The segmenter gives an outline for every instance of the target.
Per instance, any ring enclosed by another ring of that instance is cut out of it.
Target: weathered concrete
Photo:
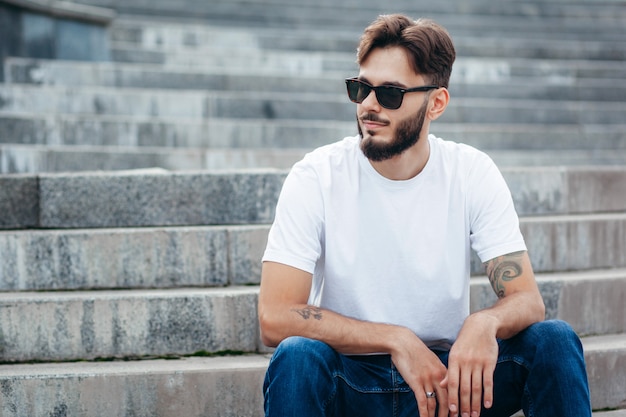
[[[518,214],[524,216],[550,214],[565,214],[615,212],[626,212],[626,166],[604,167],[540,166],[542,167],[503,167],[501,171],[511,191]]]
[[[9,207],[17,201],[31,201],[31,215],[23,219],[17,218],[5,227],[79,228],[230,224],[266,224],[272,222],[275,205],[287,172],[270,169],[251,171],[212,171],[170,172],[156,169],[113,172],[93,172],[54,174],[41,174],[37,176],[10,176],[5,180],[21,186],[6,187],[0,195],[0,203]],[[502,172],[510,187],[519,216],[580,214],[599,212],[626,212],[626,168],[617,167],[565,167],[503,168]],[[18,219],[26,223],[18,225]],[[619,237],[619,229],[613,233]]]
[[[0,373],[3,389],[0,398],[0,408],[3,416],[28,417],[35,415],[61,415],[113,417],[130,413],[145,417],[203,416],[207,415],[257,417],[262,416],[262,383],[268,360],[268,356],[249,356],[210,358],[193,358],[171,361],[116,362],[1,366]],[[621,368],[626,357],[626,341],[623,336],[583,338],[594,409],[610,408],[624,406],[625,374],[614,371]],[[594,413],[594,417],[615,417],[623,415],[623,411]]]
[[[21,173],[105,171],[127,170],[157,167],[174,171],[266,169],[270,168],[288,170],[312,149],[283,148],[269,149],[191,149],[187,148],[145,147],[59,146],[31,145],[0,145],[0,173]],[[614,150],[587,150],[545,151],[522,150],[510,151],[492,150],[487,153],[501,168],[521,166],[525,167],[574,166],[626,166],[626,152],[622,153]],[[620,195],[608,194],[614,199]]]
[[[610,268],[626,266],[626,251],[624,251],[624,242],[626,242],[626,213],[612,215],[608,214],[530,218],[526,218],[521,224],[521,229],[524,234],[535,271],[553,271],[587,269],[593,264],[592,268]]]
[[[75,172],[101,170],[108,171],[152,168],[156,167],[174,171],[217,170],[277,169],[288,170],[310,150],[293,148],[283,149],[206,149],[155,147],[145,147],[57,146],[29,145],[0,145],[0,173],[32,173]],[[560,166],[626,166],[626,152],[622,153],[614,150],[587,150],[547,151],[520,150],[512,151],[491,150],[487,152],[499,167]],[[614,200],[620,194],[609,194]],[[607,197],[599,193],[603,200]]]
[[[0,110],[11,112],[34,112],[49,113],[131,115],[139,116],[168,117],[196,120],[219,118],[263,119],[286,119],[347,121],[354,120],[355,105],[345,98],[345,89],[337,87],[335,94],[309,93],[294,97],[291,93],[247,92],[215,92],[123,89],[118,91],[101,87],[81,88],[20,85],[2,85],[0,89]],[[487,98],[461,98],[452,101],[440,121],[448,123],[505,123],[578,124],[623,124],[626,104],[622,102],[580,101],[561,101],[557,108],[551,100],[522,100]]]
[[[202,350],[212,352],[226,350],[253,352],[261,349],[256,311],[258,286],[233,286],[225,288],[182,288],[163,290],[84,291],[39,293],[29,292],[0,294],[0,325],[2,361],[9,361],[92,359],[100,357],[121,357],[150,355],[189,354]],[[566,320],[580,335],[594,335],[626,332],[625,306],[626,292],[626,269],[538,275],[538,281],[546,306],[546,317]],[[471,307],[473,311],[493,305],[495,298],[487,278],[477,277],[471,280]],[[256,272],[261,265],[257,259]]]
[[[270,171],[253,173],[181,173],[145,173],[135,172],[76,174],[57,174],[41,175],[39,179],[41,200],[40,226],[48,228],[114,227],[131,226],[237,224],[249,224],[268,223],[272,221],[276,201],[285,176]]]
[[[158,0],[146,4],[140,1],[134,1],[119,3],[113,0],[84,0],[85,3],[117,8],[123,12],[144,15],[159,15],[181,17],[225,18],[228,23],[240,26],[273,24],[309,30],[311,24],[328,19],[327,25],[332,23],[332,27],[351,25],[341,17],[354,14],[357,21],[354,25],[360,27],[370,21],[377,15],[388,11],[385,4],[347,0],[339,4],[330,0],[315,1],[307,0],[285,7],[283,3],[275,0],[263,1],[256,0],[243,2],[239,1],[198,6],[195,2],[186,2],[184,6],[175,7],[165,0]],[[495,17],[533,17],[527,20],[530,28],[535,28],[532,21],[544,22],[544,19],[558,17],[558,21],[564,25],[573,24],[590,31],[577,20],[581,18],[604,18],[610,24],[622,17],[624,12],[618,1],[606,3],[601,7],[591,7],[588,3],[576,1],[564,2],[525,2],[508,4],[492,3],[488,1],[476,1],[468,2],[456,0],[422,4],[403,0],[393,4],[398,10],[416,13],[418,17],[424,14],[450,14],[477,18],[484,25],[493,21]],[[517,27],[523,27],[522,22],[517,21]],[[511,19],[504,22],[515,21]],[[364,23],[361,19],[367,19]]]
[[[239,232],[235,232],[235,238],[230,240],[228,227],[180,227],[176,228],[103,229],[97,230],[0,232],[0,291],[33,290],[132,288],[163,288],[181,286],[219,286],[228,284],[231,276],[247,275],[252,282],[258,282],[259,276],[244,269],[249,263],[248,259],[258,254],[258,249],[243,253],[237,246],[242,244],[247,250],[249,245]],[[230,258],[229,252],[237,253],[241,264],[234,263]],[[250,231],[252,235],[259,232]]]
[[[585,356],[591,393],[592,403],[595,409],[604,408],[626,408],[626,372],[622,372],[626,367],[626,338],[622,333],[621,335],[604,336],[600,336],[584,340]]]
[[[458,56],[569,59],[619,60],[624,58],[621,41],[617,36],[621,29],[615,15],[606,18],[607,32],[612,32],[614,36],[595,36],[585,27],[579,16],[578,26],[585,35],[576,34],[576,29],[566,30],[555,29],[556,20],[551,21],[544,15],[537,15],[534,27],[533,20],[523,19],[530,25],[522,30],[515,30],[513,24],[505,28],[505,23],[495,24],[499,29],[490,33],[490,28],[494,28],[494,19],[482,16],[482,26],[474,15],[476,27],[472,29],[451,28]],[[285,15],[285,8],[282,4],[270,14],[270,7],[264,4],[256,11],[254,6],[246,5],[244,13],[249,13],[245,28],[230,32],[235,39],[237,34],[245,34],[251,41],[244,44],[269,49],[354,52],[362,29],[378,15],[390,10],[377,11],[366,7],[351,8],[344,12],[338,12],[336,3],[331,7],[308,6],[301,10],[298,21],[317,25],[317,37],[307,36],[311,30],[275,29],[266,27],[291,20]],[[156,26],[145,21],[131,23],[119,22],[114,40],[139,42],[144,46],[156,46],[174,48],[197,48],[206,45],[216,46],[221,44],[210,40],[206,34],[216,27],[199,29],[190,25],[183,29],[175,25]],[[233,11],[231,16],[219,16],[223,26],[233,15],[241,18],[244,11],[242,7],[229,3]],[[449,20],[441,15],[440,23],[452,25],[466,16],[455,16]],[[424,16],[425,10],[410,8],[404,12],[415,17]],[[589,25],[593,24],[593,9],[583,11]],[[343,17],[348,12],[353,26],[349,26]],[[228,38],[221,39],[223,47],[228,45]],[[515,16],[515,12],[507,11],[504,15]],[[507,29],[514,33],[502,36]],[[124,29],[132,29],[130,34],[124,33]],[[319,19],[320,13],[328,15]],[[285,36],[285,30],[289,30],[289,36]],[[587,42],[579,42],[582,37]],[[397,7],[396,12],[403,12]],[[557,23],[564,23],[562,18]]]
[[[0,229],[8,229],[30,227],[38,226],[39,220],[39,209],[38,178],[33,176],[19,175],[4,175],[0,177],[0,214]]]
[[[180,148],[129,147],[123,148],[115,147],[66,146],[18,145],[0,145],[0,173],[41,173],[95,171],[100,170],[107,171],[155,168],[178,171],[270,169],[290,169],[296,161],[301,159],[308,150],[294,149],[226,149],[220,150]],[[614,156],[615,152],[605,151],[606,159],[598,157],[598,163],[604,164]],[[626,155],[622,158],[626,163]],[[617,164],[618,160],[612,161]]]
[[[260,260],[265,246],[269,225],[243,226],[143,228],[53,231],[30,231],[0,232],[0,290],[34,290],[59,289],[197,286],[258,283],[260,278]],[[569,216],[546,218],[522,218],[521,223],[535,272],[546,272],[626,267],[626,260],[622,245],[626,238],[626,214],[617,215]],[[472,272],[477,275],[484,274],[484,267],[475,256],[472,263]]]
[[[626,333],[626,269],[595,270],[578,272],[568,272],[548,274],[538,274],[536,278],[545,303],[547,319],[560,319],[569,323],[579,335],[585,336]],[[486,277],[474,277],[471,281],[471,311],[475,311],[491,306],[497,299]]]
[[[56,364],[0,366],[0,416],[7,417],[58,416],[91,417],[116,417],[130,415],[138,417],[202,417],[209,416],[232,417],[261,417],[263,396],[261,388],[268,359],[265,355],[206,358],[187,358],[179,360],[165,360]]]
[[[336,73],[329,71],[314,73],[286,74],[279,69],[265,72],[236,72],[231,69],[225,70],[206,68],[191,70],[181,68],[164,68],[159,65],[132,65],[116,63],[80,63],[63,61],[11,59],[5,64],[7,83],[67,86],[175,89],[187,90],[200,89],[218,91],[286,92],[300,95],[306,93],[335,93],[344,89],[343,78],[357,73],[356,68]],[[451,97],[489,97],[503,99],[587,100],[622,101],[626,93],[626,87],[612,79],[594,79],[588,78],[572,79],[565,77],[525,77],[513,76],[489,62],[483,63],[474,62],[472,69],[468,65],[452,75],[450,89]],[[576,88],[564,88],[574,84]]]
[[[81,115],[59,114],[47,116],[37,113],[13,113],[5,112],[0,114],[0,143],[11,144],[33,144],[50,145],[168,147],[259,149],[293,148],[312,149],[356,134],[356,121],[222,119],[200,120],[179,120],[175,118],[163,118],[137,117],[121,115]],[[524,124],[460,124],[435,122],[430,129],[432,133],[445,139],[466,143],[486,151],[495,150],[507,151],[526,150],[547,151],[556,150],[619,151],[626,150],[626,126],[622,124],[608,125],[537,125],[531,126]]]
[[[253,287],[230,287],[226,289],[186,289],[83,292],[27,293],[0,294],[0,333],[2,337],[1,361],[45,361],[124,357],[158,356],[172,354],[192,354],[200,351],[217,352],[228,350],[250,352],[255,352],[259,345],[258,319],[256,311],[257,289]]]

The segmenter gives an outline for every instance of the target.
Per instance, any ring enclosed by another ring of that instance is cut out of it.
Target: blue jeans
[[[300,337],[291,337],[283,341],[277,348],[269,364],[264,383],[265,413],[268,417],[348,416],[371,417],[396,416],[419,417],[415,396],[394,366],[389,355],[349,356],[340,354],[323,342]],[[582,346],[578,337],[566,322],[553,320],[534,324],[511,339],[499,341],[499,357],[494,376],[494,402],[492,408],[482,410],[481,417],[507,417],[522,409],[527,417],[591,417],[590,398]],[[447,367],[448,352],[435,352]]]

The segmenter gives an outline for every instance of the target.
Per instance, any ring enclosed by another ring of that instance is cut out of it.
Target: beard
[[[359,120],[381,121],[374,113],[368,113],[361,116],[357,116],[357,123],[358,131],[361,137],[360,147],[363,153],[369,160],[378,162],[390,159],[401,154],[418,142],[425,118],[426,114],[428,101],[426,100],[415,116],[407,118],[399,122],[398,127],[394,130],[392,140],[386,143],[375,140],[375,132],[368,131],[368,137],[364,136]]]

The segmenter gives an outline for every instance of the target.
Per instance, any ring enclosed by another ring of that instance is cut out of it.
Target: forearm
[[[513,336],[533,323],[544,320],[545,314],[545,307],[534,278],[531,264],[527,252],[523,251],[496,258],[491,260],[485,264],[488,277],[499,300],[491,307],[474,314],[480,317],[494,319],[496,337],[505,339]]]
[[[346,317],[331,311],[304,304],[297,304],[286,306],[275,306],[271,308],[260,310],[260,317],[262,340],[267,346],[275,346],[288,336],[300,336],[323,341],[339,352],[347,354],[392,353],[397,345],[403,338],[416,336],[409,330],[403,327],[386,324],[366,322]]]
[[[491,320],[493,324],[493,333],[496,338],[505,339],[512,337],[532,324],[543,320],[545,316],[545,309],[542,300],[536,294],[524,292],[520,292],[500,299],[491,307],[481,310],[471,315],[467,320]]]

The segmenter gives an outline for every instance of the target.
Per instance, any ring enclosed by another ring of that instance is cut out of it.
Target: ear
[[[440,117],[444,112],[449,102],[450,98],[449,92],[446,88],[442,87],[432,92],[430,98],[429,108],[427,114],[429,120],[433,121]]]

